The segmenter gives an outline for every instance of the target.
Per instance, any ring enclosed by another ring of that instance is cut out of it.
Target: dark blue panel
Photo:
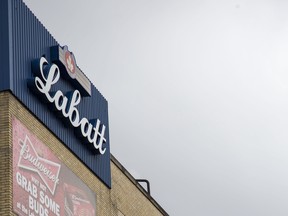
[[[9,48],[5,46],[5,53],[0,53],[2,55],[6,54],[5,58],[0,63],[4,65],[5,70],[1,74],[7,71],[11,71],[4,76],[4,83],[11,79],[11,84],[9,87],[17,98],[19,98],[36,117],[41,121],[81,160],[111,189],[110,156],[109,126],[108,117],[108,104],[106,100],[92,84],[91,97],[82,97],[81,103],[77,107],[82,118],[93,119],[99,119],[106,127],[105,135],[106,141],[105,146],[107,150],[103,155],[92,153],[85,143],[75,136],[73,127],[65,126],[55,112],[50,110],[48,104],[42,103],[40,99],[27,87],[27,80],[33,77],[31,66],[32,60],[37,59],[43,56],[50,62],[50,47],[59,45],[57,42],[37,19],[21,0],[1,0],[1,33],[2,31],[2,22],[4,30],[8,28],[7,22],[11,22],[11,34],[1,34],[1,45],[11,41],[12,47],[10,50],[11,59],[7,58],[7,51],[9,54]],[[75,89],[66,79],[60,79],[51,89],[55,91],[59,89],[63,92],[74,91]],[[13,70],[9,68],[9,61],[13,63]],[[4,84],[0,83],[1,90],[3,90]],[[11,5],[9,13],[8,3],[9,1]],[[7,18],[10,13],[11,13],[10,19]],[[6,19],[6,23],[4,18],[2,21],[2,16]],[[4,9],[2,10],[2,4]]]
[[[11,41],[9,37],[9,34],[11,30],[11,19],[9,19],[11,15],[10,10],[11,6],[11,2],[9,1],[0,1],[0,77],[1,75],[0,84],[0,90],[6,90],[10,89],[10,72],[12,64],[10,64],[9,60],[11,60],[10,55],[11,55],[11,51],[10,47],[11,45]]]

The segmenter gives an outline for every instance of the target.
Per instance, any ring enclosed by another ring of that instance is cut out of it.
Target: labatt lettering
[[[32,67],[33,72],[36,76],[33,84],[35,85],[37,90],[44,94],[49,102],[54,104],[55,108],[62,113],[62,114],[71,124],[75,128],[80,131],[81,135],[87,139],[89,143],[93,144],[93,148],[99,152],[100,154],[104,154],[106,150],[102,145],[106,143],[105,134],[105,125],[101,125],[100,119],[96,119],[96,122],[85,118],[80,119],[79,111],[76,107],[81,101],[81,93],[77,90],[75,90],[71,93],[70,91],[66,96],[59,90],[55,92],[50,92],[52,85],[57,83],[60,78],[60,71],[57,65],[53,64],[49,65],[47,60],[43,57],[39,58],[41,59],[36,60],[37,62],[33,62]]]

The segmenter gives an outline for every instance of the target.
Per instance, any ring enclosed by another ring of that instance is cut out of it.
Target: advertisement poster
[[[54,155],[52,151],[33,134],[17,119],[13,118],[12,126],[13,128],[13,211],[21,216],[64,216],[96,216],[96,194],[86,185],[70,170]]]

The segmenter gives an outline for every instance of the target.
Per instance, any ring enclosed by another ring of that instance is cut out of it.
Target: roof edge
[[[122,172],[144,195],[164,216],[169,216],[169,215],[153,197],[143,188],[141,184],[139,184],[136,180],[124,166],[111,154],[110,155],[110,161],[116,165]]]

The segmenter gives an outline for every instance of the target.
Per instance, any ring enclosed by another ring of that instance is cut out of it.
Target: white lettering
[[[40,204],[37,200],[33,199],[30,195],[29,197],[29,208],[34,211],[37,215],[42,216],[48,216],[49,214],[48,208],[47,210],[41,203]],[[59,216],[58,214],[57,216]]]
[[[20,157],[21,157],[26,160],[27,160],[39,171],[43,173],[52,181],[57,183],[60,180],[48,169],[47,168],[44,164],[39,161],[39,157],[37,155],[35,156],[29,153],[29,147],[26,143],[26,142],[22,144],[20,153]]]
[[[72,195],[72,199],[76,201],[84,202],[85,203],[91,203],[87,200],[83,199],[80,197],[78,197],[74,195]]]
[[[56,109],[61,112],[64,117],[69,119],[70,123],[74,128],[78,128],[80,126],[81,135],[87,139],[89,143],[93,144],[94,148],[99,151],[100,154],[104,154],[106,152],[106,148],[102,146],[106,143],[105,134],[105,126],[100,127],[100,120],[97,119],[97,122],[95,127],[91,124],[87,118],[80,119],[80,115],[78,110],[76,107],[81,101],[81,93],[77,90],[74,91],[70,100],[59,90],[54,94],[51,95],[50,90],[53,84],[57,83],[60,78],[60,71],[57,65],[53,64],[50,66],[45,58],[41,57],[39,65],[40,73],[42,77],[35,77],[35,85],[38,90],[46,96],[47,100],[51,103],[53,103]],[[45,70],[45,74],[43,70]]]
[[[16,174],[16,180],[19,186],[20,186],[27,192],[35,198],[37,198],[37,187],[35,185],[25,178],[25,176],[21,175],[18,171]]]
[[[60,207],[58,203],[57,203],[52,199],[45,194],[44,193],[43,191],[40,191],[40,203],[42,203],[47,208],[51,211],[58,216],[60,216]]]

